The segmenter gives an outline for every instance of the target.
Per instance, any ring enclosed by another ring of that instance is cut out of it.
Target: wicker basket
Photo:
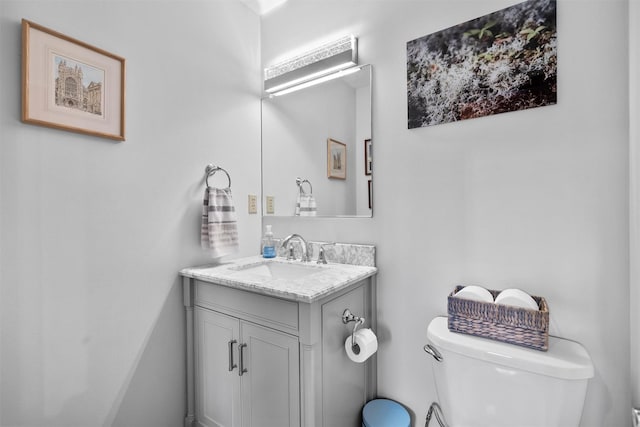
[[[545,298],[534,296],[531,297],[538,303],[539,310],[534,310],[492,303],[464,299],[455,297],[455,293],[465,286],[456,286],[455,290],[448,296],[448,327],[450,331],[468,334],[544,351],[548,350],[549,311]],[[489,290],[495,298],[501,291]]]

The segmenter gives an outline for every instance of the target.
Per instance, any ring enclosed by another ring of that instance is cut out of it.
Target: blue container
[[[386,399],[376,399],[367,403],[364,407],[362,411],[363,427],[410,427],[410,416],[406,409],[400,404],[392,400]]]

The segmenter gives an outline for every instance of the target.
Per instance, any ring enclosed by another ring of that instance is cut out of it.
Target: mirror
[[[372,217],[372,203],[371,110],[372,105],[371,88],[372,67],[366,64],[350,74],[287,94],[262,99],[262,172],[263,212],[265,216],[312,216],[315,205],[315,217]]]

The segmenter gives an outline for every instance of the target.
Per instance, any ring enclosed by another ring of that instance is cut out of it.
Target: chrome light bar
[[[325,82],[352,74],[359,71],[363,67],[357,66],[333,72],[329,74],[307,81],[270,93],[269,98],[273,97],[283,95],[290,93]]]
[[[267,68],[264,71],[264,90],[268,93],[276,92],[329,74],[341,70],[357,65],[357,38],[352,35],[348,35],[334,41],[324,44],[304,53]]]

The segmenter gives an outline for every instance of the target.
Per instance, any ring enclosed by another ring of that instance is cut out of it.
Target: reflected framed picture
[[[22,19],[22,122],[122,141],[125,137],[125,59],[27,20]]]
[[[366,139],[364,142],[364,161],[365,175],[371,175],[372,173],[372,166],[371,139]]]
[[[346,144],[328,137],[327,144],[327,178],[346,179],[347,169],[347,157]]]
[[[373,205],[372,196],[373,198],[372,180],[368,180],[368,205],[369,209],[372,209],[372,203]]]

